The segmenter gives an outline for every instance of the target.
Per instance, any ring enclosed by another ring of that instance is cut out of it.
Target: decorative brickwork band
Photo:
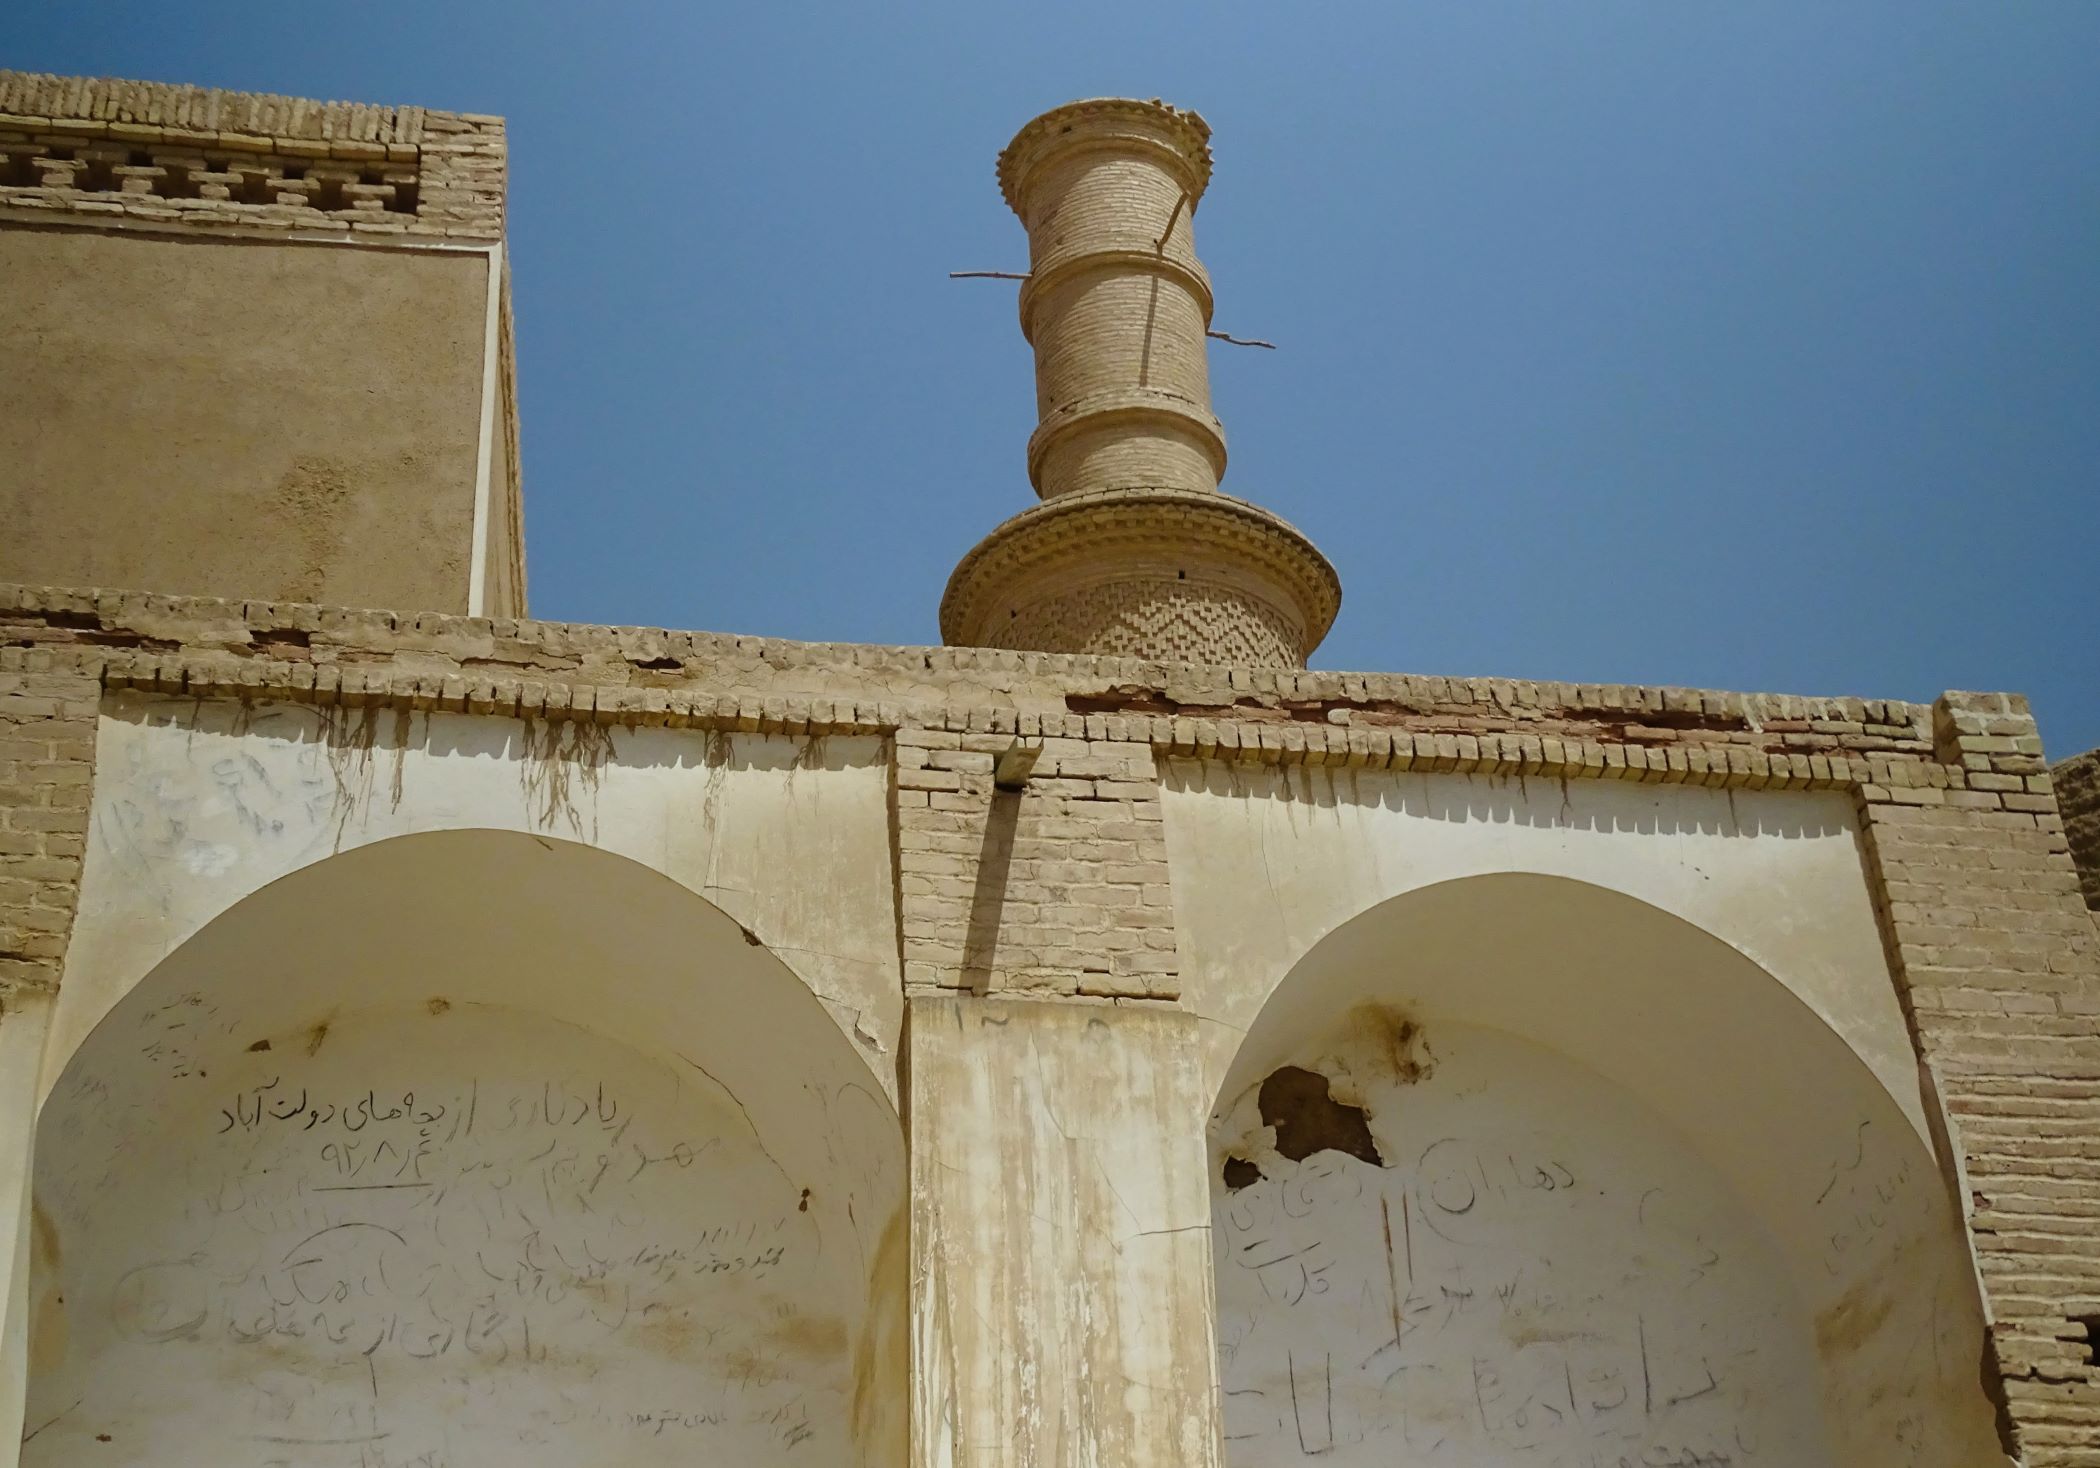
[[[502,235],[505,170],[504,125],[492,117],[251,94],[163,84],[0,72],[0,209],[143,224],[494,240]]]
[[[956,644],[1274,667],[1301,667],[1332,621],[1340,591],[1333,570],[1304,536],[1269,512],[1216,493],[1227,462],[1224,431],[1211,409],[1206,347],[1213,302],[1211,282],[1193,251],[1193,216],[1211,177],[1209,129],[1200,117],[1153,100],[1097,99],[1060,106],[1024,126],[998,160],[1000,188],[1028,231],[1032,265],[1019,299],[1022,330],[1035,350],[1039,423],[1027,446],[1028,476],[1046,504],[1008,520],[961,562],[942,602],[943,637]]]
[[[1132,489],[1092,491],[1058,498],[1025,511],[999,526],[964,559],[952,577],[941,611],[944,638],[951,643],[1043,651],[1079,651],[1180,661],[1299,667],[1330,626],[1339,602],[1339,583],[1331,567],[1302,533],[1265,509],[1213,492]]]

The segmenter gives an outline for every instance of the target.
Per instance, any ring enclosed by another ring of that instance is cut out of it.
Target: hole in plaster
[[[1228,1190],[1235,1192],[1260,1180],[1264,1177],[1258,1166],[1249,1160],[1237,1157],[1227,1157],[1222,1168],[1222,1179]]]
[[[1257,1099],[1261,1121],[1275,1130],[1277,1151],[1295,1162],[1323,1150],[1339,1151],[1380,1167],[1384,1165],[1370,1132],[1363,1109],[1333,1100],[1327,1077],[1298,1067],[1285,1065],[1263,1080]]]

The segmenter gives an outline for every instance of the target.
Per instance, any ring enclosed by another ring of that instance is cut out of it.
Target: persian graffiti
[[[1227,1459],[1239,1468],[1316,1458],[1342,1465],[1415,1461],[1479,1468],[1522,1462],[1549,1468],[1732,1468],[1825,1463],[1808,1327],[1775,1260],[1726,1194],[1658,1124],[1569,1063],[1510,1038],[1470,1031],[1439,1043],[1435,1068],[1397,1074],[1392,1064],[1329,1064],[1336,1081],[1282,1114],[1276,1096],[1304,1096],[1308,1070],[1245,1098],[1230,1120],[1214,1218]],[[1292,1138],[1316,1123],[1330,1141],[1310,1153]]]
[[[850,1333],[826,1261],[853,1255],[848,1239],[826,1240],[807,1182],[783,1170],[737,1099],[694,1062],[659,1064],[577,1032],[515,1016],[447,1021],[340,1019],[244,1051],[242,1065],[195,1078],[197,1100],[153,1146],[74,1196],[123,1199],[68,1228],[69,1362],[36,1385],[25,1465],[78,1462],[90,1438],[104,1461],[334,1468],[509,1463],[849,1462]]]

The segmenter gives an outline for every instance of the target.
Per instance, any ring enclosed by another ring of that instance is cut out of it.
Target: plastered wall
[[[114,700],[104,720],[83,902],[88,918],[47,1047],[30,1247],[24,1463],[70,1463],[90,1449],[112,1462],[334,1465],[619,1462],[896,1462],[904,1450],[904,1144],[894,1105],[895,948],[880,742],[606,731],[603,744],[454,716],[332,724],[304,709],[221,706]]]
[[[1221,1088],[1236,1043],[1294,964],[1330,932],[1389,898],[1447,880],[1492,873],[1532,873],[1598,884],[1680,917],[1757,961],[1848,1042],[1922,1134],[1925,1128],[1914,1055],[1877,931],[1849,800],[1835,793],[1729,791],[1553,779],[1256,766],[1218,761],[1175,761],[1167,767],[1164,798],[1187,986],[1194,1007],[1213,1020],[1212,1043]]]
[[[486,250],[387,250],[194,236],[174,238],[66,228],[1,228],[0,391],[10,406],[0,422],[0,578],[39,583],[468,612],[485,379],[494,368],[487,338],[490,258]],[[506,563],[515,530],[506,514],[492,559]]]
[[[1775,1462],[1801,1468],[1831,1464],[1812,1323],[1783,1260],[1710,1167],[1660,1118],[1564,1056],[1495,1031],[1444,1026],[1433,1049],[1403,1053],[1404,1079],[1368,1051],[1348,1055],[1345,1079],[1291,1095],[1292,1072],[1236,1098],[1222,1128],[1240,1165],[1214,1207],[1227,1462],[1236,1465],[1294,1463],[1309,1457],[1344,1465],[1423,1461],[1489,1468],[1520,1460],[1575,1468]],[[1305,1150],[1321,1125],[1357,1129],[1348,1149]],[[1323,1049],[1354,1049],[1345,1030]]]
[[[50,1051],[62,1060],[133,982],[206,922],[272,880],[340,852],[398,835],[469,827],[537,833],[631,857],[721,907],[793,967],[892,1088],[902,1001],[894,979],[897,950],[882,742],[870,737],[786,737],[544,723],[386,710],[336,710],[115,695],[104,704],[78,939],[71,949]]]
[[[824,1228],[730,1091],[708,1079],[709,1056],[651,1056],[551,1020],[430,995],[419,1004],[363,1010],[191,1059],[204,1076],[140,1064],[142,1050],[169,1052],[230,1012],[207,988],[145,1007],[59,1090],[39,1181],[26,1464],[301,1465],[518,1463],[688,1464],[696,1453],[741,1462],[851,1463],[857,1280],[826,1269]]]
[[[1737,1463],[1956,1464],[1994,1461],[1993,1410],[1978,1385],[1984,1321],[1953,1198],[1926,1122],[1903,1022],[1879,952],[1848,807],[1818,796],[1590,787],[1445,776],[1308,776],[1282,795],[1282,773],[1235,783],[1183,768],[1166,797],[1187,988],[1204,1009],[1220,1087],[1212,1122],[1213,1242],[1229,1463],[1268,1464],[1344,1451],[1366,1461],[1443,1442],[1456,1463]],[[1614,1389],[1647,1360],[1637,1412]]]
[[[952,737],[952,789],[889,767],[903,744],[875,735],[766,735],[361,707],[198,701],[121,690],[102,704],[78,922],[46,1044],[22,1341],[31,1447],[136,1450],[139,1424],[168,1417],[167,1451],[205,1453],[238,1420],[248,1448],[386,1451],[379,1431],[455,1464],[499,1441],[523,1463],[727,1453],[746,1461],[1024,1461],[1031,1452],[1236,1464],[1413,1451],[1440,1430],[1456,1462],[1793,1462],[1956,1468],[1997,1450],[1980,1374],[1983,1319],[1843,796],[1170,760],[1125,818],[1164,826],[1179,998],[911,991],[897,931],[906,794],[952,815],[991,756]],[[394,1352],[408,1328],[387,1279],[414,1267],[449,1304],[423,1370],[376,1382],[392,1416],[354,1418],[338,1360],[300,1355],[290,1402],[252,1392],[185,1415],[210,1380],[256,1381],[255,1350],[320,1351],[274,1300],[365,1289],[362,1255],[315,1284],[294,1247],[318,1230],[384,1231],[384,1318],[354,1317]],[[549,1309],[620,1285],[651,1320],[708,1317],[706,1341],[640,1329],[619,1312],[532,1317],[565,1341],[552,1366],[516,1376],[483,1270],[453,1248],[454,1215],[383,1195],[432,1183],[471,1198],[487,1174],[512,1176],[477,1212],[493,1250],[540,1269],[545,1235],[582,1263]],[[750,1285],[638,1278],[655,1234],[776,1219],[804,1267]],[[587,1129],[544,1157],[447,1130],[456,1099],[487,1088]],[[163,1298],[123,1282],[139,1260],[205,1258],[213,1286]],[[415,1126],[383,1156],[308,1146],[349,1101],[360,1129]],[[636,1167],[615,1224],[553,1200]],[[1408,1234],[1442,1198],[1453,1241],[1410,1259]],[[675,1380],[723,1405],[665,1415],[657,1382]],[[908,1044],[909,1186],[894,1086]],[[138,1217],[93,1205],[98,1188],[153,1202]],[[1452,1151],[1467,1153],[1475,1202],[1451,1190]],[[1646,1361],[1638,1421],[1615,1389]],[[336,1423],[359,1442],[281,1444]]]

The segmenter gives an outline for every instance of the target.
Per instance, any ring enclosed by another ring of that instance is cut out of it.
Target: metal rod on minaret
[[[1194,251],[1192,224],[1211,172],[1208,127],[1196,114],[1158,104],[1061,108],[1030,122],[1000,156],[1002,192],[1028,232],[1031,269],[1018,297],[1022,328],[1035,350],[1039,425],[1028,446],[1029,478],[1044,499],[1081,490],[1140,486],[1215,491],[1227,462],[1223,428],[1211,410],[1205,343],[1212,312],[1211,284]]]

